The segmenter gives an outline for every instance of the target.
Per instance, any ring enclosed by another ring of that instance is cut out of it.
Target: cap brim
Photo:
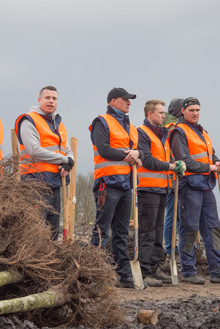
[[[127,94],[120,97],[123,97],[121,98],[130,99],[135,99],[137,96],[133,94]]]

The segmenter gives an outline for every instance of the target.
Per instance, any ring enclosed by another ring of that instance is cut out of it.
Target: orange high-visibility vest
[[[189,154],[193,160],[204,163],[209,163],[211,166],[213,163],[213,152],[212,143],[210,138],[204,129],[203,130],[203,135],[205,142],[201,139],[195,131],[186,124],[185,123],[181,123],[176,126],[181,128],[185,133],[187,139],[189,151]],[[185,171],[185,176],[188,175],[199,174],[199,173],[194,173],[187,171]],[[205,175],[209,175],[210,171],[207,173],[201,173],[200,174]],[[217,179],[217,175],[215,172],[215,176]]]
[[[110,146],[117,149],[124,150],[129,150],[129,141],[132,140],[133,144],[132,149],[137,149],[138,141],[138,133],[136,128],[130,123],[130,136],[126,131],[114,117],[108,114],[104,114],[106,115],[99,116],[104,118],[109,128],[110,136]],[[98,152],[96,145],[93,145],[94,157],[94,180],[104,176],[119,175],[126,175],[131,172],[131,168],[130,164],[126,161],[113,161],[103,158]],[[91,125],[90,128],[91,131]]]
[[[172,129],[176,126],[177,122],[169,122],[171,123],[167,123],[166,125],[163,126],[168,129],[172,128]]]
[[[19,125],[20,120],[26,115],[30,116],[33,120],[36,128],[40,136],[40,145],[41,147],[56,153],[61,153],[66,156],[67,132],[65,126],[60,122],[58,130],[61,137],[61,141],[59,136],[52,131],[49,125],[43,117],[39,114],[34,112],[29,112],[31,113],[24,114],[18,117],[15,124],[15,130],[18,137],[20,136]],[[44,162],[38,161],[36,158],[33,162],[33,158],[29,155],[25,149],[24,145],[20,143],[20,174],[27,174],[41,172],[51,172],[55,173],[59,172],[57,164],[52,164]]]
[[[154,187],[165,188],[168,186],[172,187],[172,182],[170,178],[170,171],[155,171],[149,170],[145,168],[142,166],[138,170],[137,169],[139,182],[138,187]],[[149,137],[151,141],[151,150],[152,156],[158,159],[159,160],[166,162],[170,162],[170,149],[168,139],[166,141],[164,145],[162,144],[160,139],[153,133],[151,129],[142,124],[139,128],[143,130]]]
[[[3,143],[3,139],[4,135],[2,122],[0,118],[0,160],[4,159],[3,158],[3,153],[2,149]]]

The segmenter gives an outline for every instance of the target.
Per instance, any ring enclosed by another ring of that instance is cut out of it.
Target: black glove
[[[70,157],[68,157],[68,164],[61,164],[61,165],[64,170],[69,172],[72,168],[74,165],[74,160]]]

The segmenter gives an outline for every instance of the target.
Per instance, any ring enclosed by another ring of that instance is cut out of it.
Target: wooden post
[[[19,160],[19,156],[18,141],[17,136],[15,130],[16,129],[11,129],[11,141],[12,145],[13,163],[13,171],[15,179],[20,180]]]
[[[77,160],[77,152],[78,142],[78,138],[72,137],[71,136],[70,142],[70,146],[74,156],[74,162],[75,162],[74,166],[70,172],[69,174],[70,176],[70,182],[68,190],[67,212],[68,222],[68,229],[67,238],[70,238],[73,242],[74,228],[75,213],[76,195],[75,197],[76,189],[76,180]]]

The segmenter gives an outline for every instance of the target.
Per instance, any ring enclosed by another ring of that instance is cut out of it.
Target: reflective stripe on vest
[[[129,143],[131,139],[133,143],[132,149],[137,149],[138,139],[138,135],[137,130],[130,122],[130,136],[126,131],[116,119],[112,116],[108,114],[100,116],[104,118],[109,128],[110,138],[110,146],[115,149],[122,150],[129,150]],[[103,158],[99,153],[96,146],[97,145],[93,145],[94,157],[94,179],[96,179],[104,176],[121,175],[126,175],[131,172],[131,168],[130,164],[126,161],[113,161]]]
[[[31,117],[40,136],[40,146],[43,148],[56,153],[60,153],[66,156],[66,152],[67,134],[66,129],[62,123],[59,124],[58,131],[61,138],[61,142],[59,136],[52,131],[49,125],[44,118],[40,115],[34,112],[31,112],[26,114],[19,116],[15,123],[15,127],[16,133],[18,137],[20,136],[19,123],[22,118],[27,115]],[[51,172],[55,173],[59,172],[58,165],[42,162],[29,156],[23,144],[20,144],[20,174],[27,174],[41,172]]]
[[[138,169],[138,176],[139,182],[138,187],[154,187],[165,188],[169,185],[171,187],[172,187],[172,183],[170,177],[170,171],[152,171],[147,169],[142,166],[142,167]],[[142,125],[137,129],[141,129],[147,134],[151,141],[151,150],[152,156],[156,158],[161,161],[168,162],[170,162],[170,149],[169,144],[167,139],[164,146],[162,144],[160,140],[152,131],[152,130],[144,125]]]
[[[177,127],[181,128],[185,133],[187,139],[189,151],[189,156],[194,160],[203,163],[208,163],[211,165],[213,164],[212,155],[213,157],[213,152],[212,143],[210,138],[204,129],[203,130],[202,134],[205,141],[205,142],[201,139],[195,131],[186,124],[184,123],[180,123],[176,125],[178,126]],[[186,171],[185,170],[185,175],[191,175],[196,174],[209,175],[210,171],[207,173],[194,173]],[[216,173],[215,172],[215,177],[217,177]]]

